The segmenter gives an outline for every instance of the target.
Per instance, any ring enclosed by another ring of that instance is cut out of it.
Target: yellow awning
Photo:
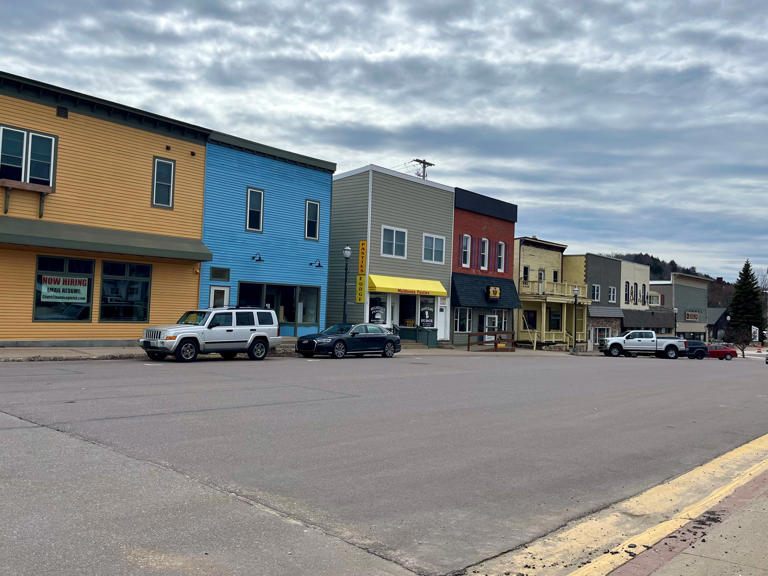
[[[443,285],[438,281],[432,280],[376,275],[371,274],[368,278],[368,287],[370,292],[386,292],[404,294],[422,295],[431,296],[447,296],[447,292]]]

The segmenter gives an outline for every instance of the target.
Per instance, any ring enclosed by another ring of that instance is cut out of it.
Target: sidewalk
[[[728,496],[717,505],[649,549],[643,551],[627,563],[611,572],[609,576],[768,576],[768,472],[764,472]]]
[[[0,347],[0,362],[47,361],[84,360],[146,359],[146,353],[138,346],[93,347]],[[533,351],[528,349],[519,349],[512,351],[473,350],[468,352],[463,348],[423,348],[419,347],[411,348],[405,345],[402,350],[396,356],[433,356],[456,355],[472,356],[492,354],[507,356],[544,356],[548,357],[567,356],[568,352]],[[270,356],[300,358],[294,353],[295,338],[284,338],[282,343],[277,349],[270,352]],[[218,359],[218,354],[199,356],[203,360],[207,358]]]

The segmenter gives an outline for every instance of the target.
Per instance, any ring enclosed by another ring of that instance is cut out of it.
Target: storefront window
[[[91,320],[92,300],[92,292],[94,261],[62,257],[44,256],[39,256],[37,260],[37,269],[35,291],[34,320],[43,321],[62,321],[87,322]]]
[[[595,327],[593,330],[593,343],[598,344],[601,338],[610,338],[611,334],[611,329],[607,327]]]
[[[561,330],[561,312],[549,309],[549,325],[548,330],[553,331],[557,331]]]
[[[420,299],[420,325],[423,327],[435,327],[435,298],[431,296],[427,297],[423,295]]]
[[[298,323],[317,323],[319,316],[319,309],[318,305],[319,297],[319,289],[316,287],[299,287],[298,318]]]
[[[266,285],[266,307],[276,310],[279,323],[296,323],[296,286]]]
[[[147,322],[149,318],[149,305],[151,274],[151,265],[147,264],[104,261],[102,267],[102,279],[100,317],[100,321],[119,322]]]
[[[454,317],[454,332],[471,332],[472,318],[472,312],[471,308],[455,308]]]
[[[376,324],[383,324],[387,323],[387,300],[386,295],[379,296],[371,294],[369,300],[369,322]]]

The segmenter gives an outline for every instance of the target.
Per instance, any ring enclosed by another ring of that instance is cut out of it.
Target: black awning
[[[451,305],[456,307],[492,308],[517,309],[522,307],[514,281],[508,279],[457,273],[453,273],[451,285]]]
[[[0,243],[98,252],[201,261],[212,261],[212,254],[200,239],[160,235],[79,225],[42,220],[0,216]]]

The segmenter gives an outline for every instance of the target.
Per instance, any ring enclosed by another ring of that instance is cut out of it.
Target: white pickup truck
[[[626,331],[619,336],[601,340],[598,347],[605,355],[616,357],[623,355],[653,354],[675,360],[679,355],[684,354],[687,348],[687,342],[681,339],[673,338],[658,338],[654,331],[638,330]]]

